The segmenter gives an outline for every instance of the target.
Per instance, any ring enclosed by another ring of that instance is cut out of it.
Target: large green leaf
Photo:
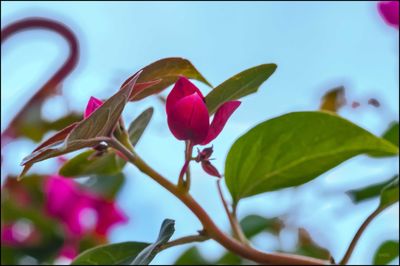
[[[394,122],[390,124],[388,128],[383,135],[383,138],[389,141],[397,146],[399,146],[399,122]]]
[[[132,100],[139,100],[151,95],[159,93],[177,81],[180,75],[182,75],[190,79],[194,79],[199,81],[211,87],[211,85],[192,64],[189,60],[183,58],[174,57],[170,58],[165,58],[157,61],[143,68],[141,75],[138,80],[138,84],[155,81],[159,81],[153,85],[148,87],[140,92],[135,96],[130,98]],[[137,73],[136,74],[127,79],[124,84],[128,83]],[[135,86],[134,91],[139,90],[138,86]]]
[[[25,166],[20,176],[21,177],[25,174],[34,163],[74,151],[87,147],[92,147],[100,142],[94,139],[101,136],[110,136],[113,130],[116,126],[123,110],[128,100],[132,93],[132,90],[140,73],[140,71],[134,78],[121,89],[106,101],[87,118],[77,123],[71,125],[57,133],[52,137],[40,145],[29,155],[23,159],[22,164]]]
[[[124,265],[128,264],[145,248],[150,245],[148,243],[136,242],[123,242],[121,243],[111,244],[98,246],[87,250],[82,253],[72,261],[71,265]]]
[[[389,263],[396,258],[399,257],[399,241],[395,241],[391,240],[393,241],[387,241],[382,244],[375,253],[373,261],[374,265],[385,265]]]
[[[129,139],[132,145],[135,146],[138,142],[142,135],[144,131],[147,127],[152,117],[153,113],[153,109],[152,106],[141,113],[130,125],[128,131],[129,135]]]
[[[236,141],[230,150],[226,160],[225,169],[225,176],[227,185],[236,203],[242,198],[266,192],[303,184],[315,178],[346,160],[357,155],[365,153],[376,155],[391,155],[398,154],[398,148],[384,139],[379,138],[350,122],[330,112],[295,112],[265,121],[252,129]]]
[[[379,208],[382,209],[386,208],[395,203],[399,201],[399,177],[397,176],[398,177],[385,187],[383,189],[381,193],[380,202]]]
[[[371,185],[360,189],[352,190],[351,190],[346,193],[350,196],[351,200],[355,203],[358,203],[372,198],[379,197],[383,188],[394,181],[394,180],[398,178],[398,174],[390,179],[383,182]]]
[[[148,265],[158,252],[160,246],[168,242],[175,230],[174,226],[175,222],[174,220],[166,219],[165,219],[162,224],[160,230],[159,235],[156,241],[152,244],[148,246],[139,253],[136,257],[131,263],[131,265]]]
[[[245,96],[256,92],[263,82],[264,82],[273,74],[277,67],[275,64],[264,64],[251,68],[239,73],[225,81],[212,90],[205,98],[206,104],[210,114],[215,113],[218,107],[227,101],[239,99]]]

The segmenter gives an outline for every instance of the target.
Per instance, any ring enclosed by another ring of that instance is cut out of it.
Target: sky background
[[[328,89],[344,84],[348,102],[359,101],[362,107],[356,109],[346,106],[340,111],[341,115],[379,136],[391,121],[398,121],[399,107],[399,40],[398,31],[384,24],[377,11],[375,2],[185,2],[114,2],[110,3],[58,2],[9,2],[1,1],[1,28],[18,19],[34,16],[52,18],[67,24],[79,37],[81,55],[78,66],[63,84],[63,95],[51,98],[43,109],[44,119],[54,120],[71,110],[83,111],[90,96],[106,98],[113,94],[124,80],[139,69],[161,58],[178,56],[189,59],[206,78],[215,86],[242,70],[264,63],[277,63],[278,69],[256,94],[246,97],[214,144],[215,165],[222,172],[226,155],[236,139],[258,123],[288,112],[318,109],[321,97]],[[344,192],[386,179],[398,172],[397,158],[378,159],[359,156],[349,160],[309,183],[296,189],[286,189],[242,200],[239,210],[239,217],[255,213],[269,217],[289,213],[285,219],[292,228],[300,226],[307,228],[318,243],[330,250],[334,258],[340,259],[359,226],[379,203],[374,200],[354,206]],[[68,47],[60,36],[43,31],[30,31],[14,36],[2,46],[1,91],[1,130],[5,128],[13,116],[65,59]],[[192,234],[201,229],[199,221],[180,202],[130,165],[125,170],[127,182],[118,198],[118,203],[130,218],[130,222],[113,230],[111,236],[113,242],[133,240],[152,241],[156,238],[162,219],[169,218],[176,220],[176,237]],[[138,151],[149,164],[174,181],[183,163],[183,143],[176,140],[168,130],[164,106],[154,97],[126,106],[124,117],[128,122],[149,106],[156,108],[153,119],[137,147]],[[377,247],[385,240],[399,238],[399,205],[395,204],[379,216],[366,231],[354,252],[349,263],[370,263]],[[229,225],[218,198],[214,178],[205,175],[196,164],[193,168],[193,194],[221,227],[227,230]],[[2,181],[7,173],[17,174],[20,170],[19,162],[37,145],[31,141],[22,139],[5,146],[5,156],[2,168]],[[179,254],[189,246],[168,249],[158,255],[152,263],[172,263]],[[200,249],[211,258],[217,257],[223,250],[218,244],[209,241],[199,245]],[[254,242],[258,248],[266,250],[276,248],[277,244],[266,235],[262,235]],[[281,236],[288,251],[294,248],[294,229],[287,229]],[[56,170],[53,162],[37,164],[31,171],[49,173]],[[370,97],[378,98],[382,107],[376,108],[366,103]],[[209,87],[196,83],[207,94]]]

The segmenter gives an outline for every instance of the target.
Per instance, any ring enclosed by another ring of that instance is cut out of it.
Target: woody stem
[[[172,183],[167,179],[153,169],[136,154],[134,150],[130,151],[118,141],[112,138],[100,138],[101,141],[104,141],[114,148],[122,153],[127,157],[129,162],[136,166],[139,170],[151,178],[170,192],[189,208],[202,224],[205,232],[209,237],[221,244],[225,248],[238,255],[253,261],[263,264],[275,264],[298,265],[323,265],[329,263],[326,261],[298,255],[279,253],[265,253],[244,244],[234,239],[222,232],[207,213],[187,191],[183,191],[177,186]]]

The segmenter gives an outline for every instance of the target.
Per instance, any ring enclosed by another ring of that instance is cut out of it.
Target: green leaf
[[[399,177],[397,176],[398,177],[385,187],[383,189],[381,193],[380,203],[379,208],[382,209],[386,208],[395,203],[399,201]]]
[[[243,97],[256,92],[263,82],[264,82],[273,74],[277,67],[275,64],[264,64],[246,70],[237,74],[216,87],[207,95],[205,99],[208,110],[210,114],[215,113],[219,106],[228,101],[233,100],[239,99]]]
[[[142,112],[130,125],[128,130],[130,142],[134,146],[137,144],[144,131],[148,125],[152,117],[153,113],[153,108],[151,107]]]
[[[126,265],[131,261],[144,249],[149,245],[148,243],[136,242],[123,242],[121,243],[111,244],[98,246],[87,250],[83,252],[71,262],[71,265]]]
[[[395,259],[395,258],[399,257],[399,241],[395,241],[391,240],[393,241],[387,241],[385,242],[379,247],[374,256],[373,263],[375,265],[386,265]]]
[[[392,122],[389,126],[389,127],[385,132],[382,137],[387,140],[396,145],[397,146],[399,146],[399,122]]]
[[[274,234],[279,234],[280,231],[283,226],[283,224],[281,220],[277,218],[265,218],[261,216],[257,215],[249,215],[242,219],[240,222],[241,227],[246,237],[250,239],[251,238],[256,235],[264,231],[268,231]]]
[[[152,244],[143,249],[131,263],[131,265],[148,265],[154,257],[155,257],[159,250],[158,250],[160,246],[168,242],[175,230],[174,226],[175,222],[174,220],[166,219],[165,219],[162,224],[160,230],[159,235],[156,241]]]
[[[212,263],[203,257],[199,251],[197,247],[193,246],[185,251],[185,252],[181,254],[179,258],[175,261],[174,265],[212,265]]]
[[[76,156],[69,160],[60,168],[59,172],[62,176],[69,177],[75,177],[95,175],[113,175],[119,173],[125,164],[125,161],[116,156],[115,153],[111,152],[98,156],[94,156],[96,152],[95,150],[88,150]]]
[[[219,258],[214,264],[215,265],[241,265],[241,264],[245,265],[251,263],[250,261],[245,261],[243,262],[241,257],[233,253],[228,251]]]
[[[190,79],[194,79],[199,81],[211,87],[211,85],[192,64],[189,60],[182,58],[173,57],[159,60],[143,68],[141,75],[138,80],[138,84],[154,81],[159,81],[151,86],[144,89],[138,89],[138,86],[135,86],[134,91],[143,90],[130,100],[140,100],[148,96],[159,93],[177,81],[180,75],[182,75]],[[126,80],[124,84],[128,83],[137,73]]]
[[[114,199],[119,191],[122,187],[125,181],[125,177],[124,175],[120,173],[121,174],[111,175],[100,175],[92,177],[86,182],[83,185],[89,188],[90,190],[99,194],[106,198],[110,199]]]
[[[121,89],[106,101],[87,118],[77,123],[71,125],[57,133],[52,137],[40,145],[28,156],[23,159],[22,163],[25,167],[19,177],[21,178],[29,169],[34,163],[50,158],[51,158],[87,147],[92,147],[100,142],[94,138],[102,136],[110,136],[118,122],[122,112],[130,96],[131,96],[133,87],[140,73],[140,71],[134,78]]]
[[[380,196],[382,189],[392,182],[397,178],[398,178],[398,174],[389,180],[387,180],[383,182],[371,185],[360,189],[352,190],[348,191],[347,193],[353,202],[356,203],[362,202],[366,200]]]
[[[354,124],[330,112],[295,112],[265,121],[252,129],[236,141],[230,150],[226,160],[225,169],[225,180],[236,204],[240,199],[254,195],[283,188],[301,185],[315,178],[346,160],[357,155],[365,153],[375,155],[393,155],[398,154],[398,148],[384,139],[379,138]]]

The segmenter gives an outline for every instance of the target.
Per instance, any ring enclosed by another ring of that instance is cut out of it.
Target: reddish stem
[[[14,130],[22,119],[30,112],[33,106],[42,104],[45,99],[52,93],[53,93],[65,78],[70,74],[77,64],[79,56],[79,47],[77,38],[73,32],[65,25],[55,21],[44,18],[35,17],[20,20],[10,24],[1,30],[1,44],[2,44],[13,35],[19,32],[32,29],[45,29],[56,33],[63,37],[68,43],[70,52],[68,57],[65,62],[48,80],[35,94],[21,110],[17,114],[12,120],[8,126],[1,135],[2,141],[1,148],[7,143],[3,143],[3,139],[10,139],[14,138]]]

